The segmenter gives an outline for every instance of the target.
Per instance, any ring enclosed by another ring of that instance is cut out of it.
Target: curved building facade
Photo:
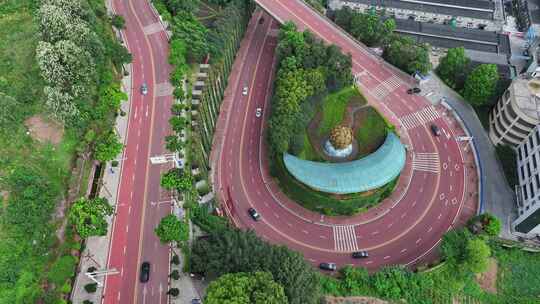
[[[515,147],[521,143],[540,122],[540,98],[531,91],[528,85],[530,81],[523,79],[518,79],[513,81],[509,87],[501,97],[491,112],[489,119],[490,125],[489,136],[494,145],[503,144],[509,145]]]

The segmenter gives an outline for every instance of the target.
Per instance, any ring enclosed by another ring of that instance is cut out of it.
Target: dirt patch
[[[25,121],[25,125],[30,133],[29,135],[34,139],[42,143],[46,142],[50,142],[55,145],[61,142],[64,132],[62,125],[50,120],[46,119],[39,115],[36,115],[29,118]]]
[[[326,304],[388,304],[389,302],[381,300],[376,298],[368,297],[336,297],[326,296],[324,302]]]
[[[476,281],[484,291],[495,294],[498,292],[496,286],[498,266],[497,261],[493,258],[489,258],[487,270],[484,273],[476,275]]]

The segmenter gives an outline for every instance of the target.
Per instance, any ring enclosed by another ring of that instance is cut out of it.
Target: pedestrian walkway
[[[349,252],[358,251],[357,237],[355,231],[355,226],[351,225],[346,226],[333,226],[334,248],[335,251]]]
[[[414,153],[413,160],[413,170],[428,172],[435,173],[440,173],[440,164],[439,157],[438,153]]]
[[[418,111],[407,115],[400,118],[400,121],[404,128],[408,130],[421,126],[440,117],[439,113],[435,109],[433,106],[430,106]]]
[[[391,77],[385,80],[375,87],[371,92],[372,95],[379,100],[380,100],[384,99],[387,95],[394,91],[401,86],[402,82],[398,77],[394,76]]]
[[[118,275],[113,269],[107,269],[108,260],[108,254],[112,229],[111,230],[113,217],[107,218],[108,227],[108,231],[107,235],[99,237],[89,237],[86,241],[77,270],[77,274],[72,291],[71,299],[73,303],[81,303],[85,300],[89,300],[95,303],[101,303],[102,294],[103,290],[102,285],[105,280],[105,275]],[[107,199],[112,206],[116,209],[118,207],[117,200],[118,189],[123,161],[122,155],[118,155],[117,159],[119,163],[119,167],[115,168],[111,167],[111,162],[107,163],[103,174],[101,188],[99,196]],[[121,104],[121,110],[127,114],[125,116],[117,115],[115,129],[120,137],[121,142],[125,143],[126,139],[131,100],[131,96],[128,93],[128,100]],[[86,273],[90,267],[95,268],[97,272],[105,272],[104,274],[96,277],[96,279],[99,283],[96,293],[87,293],[84,288],[85,284],[94,283]],[[122,90],[125,92],[131,92],[131,72],[122,79]],[[127,65],[127,71],[131,70],[131,65]]]

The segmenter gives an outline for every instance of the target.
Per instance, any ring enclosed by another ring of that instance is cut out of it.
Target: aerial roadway
[[[147,0],[112,0],[112,7],[115,13],[124,16],[126,24],[123,34],[124,41],[133,57],[131,76],[130,108],[127,139],[125,145],[116,212],[114,219],[107,268],[116,269],[118,273],[106,277],[102,303],[167,303],[169,263],[169,246],[160,244],[154,230],[161,218],[171,212],[170,197],[160,189],[161,171],[169,169],[165,166],[152,166],[149,161],[149,157],[165,154],[164,137],[170,133],[168,122],[172,100],[172,89],[168,81],[171,68],[168,63],[168,43],[166,34],[156,15]],[[145,283],[140,283],[140,270],[143,262],[150,262],[150,279]]]
[[[457,223],[466,200],[464,183],[468,168],[464,168],[462,151],[455,137],[463,132],[455,125],[451,126],[440,110],[431,105],[423,96],[407,93],[413,84],[413,79],[399,71],[350,38],[332,23],[299,0],[255,0],[264,11],[258,10],[251,21],[229,83],[229,94],[221,107],[226,118],[220,119],[217,127],[219,134],[219,153],[214,181],[227,213],[237,227],[254,229],[258,235],[270,242],[285,245],[304,254],[305,258],[315,265],[325,262],[336,263],[339,267],[349,264],[360,265],[372,270],[391,264],[412,265],[432,259],[443,234]],[[273,72],[276,68],[275,49],[279,24],[288,21],[294,22],[300,30],[308,29],[325,42],[335,44],[344,52],[352,55],[352,69],[357,85],[372,105],[397,127],[397,132],[407,148],[407,159],[394,194],[377,208],[373,208],[365,213],[350,217],[326,217],[304,209],[284,195],[269,174],[264,137],[265,120],[269,117]],[[353,259],[351,253],[358,251],[369,251],[369,258]],[[255,222],[247,211],[253,207],[261,218]],[[441,136],[432,136],[431,124],[439,125]],[[468,216],[476,211],[467,210]]]

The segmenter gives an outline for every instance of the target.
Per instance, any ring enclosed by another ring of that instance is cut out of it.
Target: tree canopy
[[[470,61],[465,55],[465,49],[461,47],[449,49],[446,55],[441,60],[437,68],[436,72],[447,85],[454,89],[460,89],[463,87],[467,73],[467,71]]]
[[[383,52],[383,58],[400,69],[410,74],[417,72],[426,73],[431,69],[431,63],[429,59],[429,52],[427,44],[418,44],[408,37],[393,35],[393,36],[388,45]]]
[[[167,190],[171,190],[175,189],[181,192],[191,190],[193,185],[194,180],[192,175],[188,171],[182,170],[178,168],[173,168],[166,173],[162,175],[161,180],[161,186]]]
[[[95,158],[98,160],[103,162],[112,160],[117,157],[117,155],[121,152],[123,148],[123,144],[119,140],[118,136],[111,130],[110,132],[103,134],[98,138],[95,149]]]
[[[270,245],[261,240],[251,231],[246,232],[234,229],[226,229],[218,233],[212,233],[208,239],[197,240],[193,245],[191,259],[191,271],[201,273],[210,278],[215,278],[228,273],[262,271],[270,272],[276,282],[282,285],[289,302],[293,304],[316,304],[319,298],[317,276],[312,267],[303,258],[300,254],[292,251],[285,247]]]
[[[284,304],[288,303],[282,286],[274,281],[271,274],[267,272],[241,273],[226,274],[211,282],[207,290],[207,294],[204,302],[210,304],[234,303],[235,304]]]
[[[102,236],[106,234],[108,225],[105,217],[112,215],[114,209],[105,198],[99,198],[89,199],[82,197],[78,200],[76,200],[70,209],[68,217],[70,221],[74,226],[79,235],[83,238],[87,238],[91,236]]]
[[[296,26],[292,23],[285,23],[279,32],[277,52],[280,60],[277,76],[271,116],[269,122],[268,140],[272,151],[277,155],[288,151],[295,132],[295,127],[298,121],[302,121],[303,105],[312,97],[324,94],[328,90],[337,90],[352,83],[352,76],[351,72],[352,62],[350,55],[343,55],[340,49],[334,45],[326,46],[315,38],[309,31],[301,32],[296,31]]]
[[[179,220],[174,214],[170,214],[162,218],[157,228],[155,228],[155,232],[158,237],[162,243],[168,243],[174,241],[179,242],[183,241],[187,241],[188,235],[188,225]]]
[[[496,64],[481,64],[472,70],[466,80],[463,92],[463,95],[466,100],[473,105],[478,106],[486,104],[495,92],[499,76]]]

